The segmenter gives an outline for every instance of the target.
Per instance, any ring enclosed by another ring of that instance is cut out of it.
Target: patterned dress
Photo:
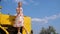
[[[23,10],[21,7],[20,9],[22,13],[20,14],[17,15],[19,16],[16,16],[15,22],[13,26],[16,27],[22,27],[24,22]]]

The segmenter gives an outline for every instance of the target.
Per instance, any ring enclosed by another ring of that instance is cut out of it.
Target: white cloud
[[[35,1],[31,0],[26,1],[28,0],[13,0],[16,2],[21,2],[26,5],[31,4],[36,6],[40,4],[39,3]],[[9,0],[3,0],[3,1],[7,2],[5,1],[11,1]],[[29,4],[29,2],[30,2],[30,3]]]
[[[24,4],[29,4],[24,0],[14,0],[17,2],[22,2]]]
[[[26,5],[30,4],[29,3],[29,2],[33,5],[38,5],[39,3],[32,0],[29,0],[28,2],[25,0],[14,0],[17,2],[21,2]]]
[[[32,18],[32,21],[35,22],[41,22],[39,23],[43,22],[41,23],[47,23],[51,20],[56,20],[54,19],[60,18],[60,14],[56,15],[54,15],[47,17],[47,16],[41,19],[42,18]]]
[[[32,4],[36,6],[39,5],[39,2],[31,0],[29,0]]]
[[[49,22],[45,19],[37,18],[32,18],[32,21],[37,22],[42,22],[46,23]]]
[[[17,2],[24,2],[24,0],[14,0]]]

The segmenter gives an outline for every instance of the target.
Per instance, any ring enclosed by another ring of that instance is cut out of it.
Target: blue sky
[[[46,27],[51,26],[53,26],[59,34],[60,34],[60,26],[59,28],[60,24],[60,0],[1,0],[3,1],[1,2],[0,3],[1,4],[3,8],[2,9],[2,13],[7,14],[9,13],[11,15],[15,15],[16,13],[17,3],[20,1],[24,2],[23,3],[23,7],[22,5],[23,9],[23,11],[24,15],[29,16],[31,17],[32,21],[32,28],[34,32],[34,34],[39,34],[40,31],[42,27],[48,28]]]

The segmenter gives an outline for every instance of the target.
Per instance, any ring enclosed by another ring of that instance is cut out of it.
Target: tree
[[[33,34],[33,30],[31,30],[31,34]]]
[[[46,34],[46,30],[43,26],[42,29],[40,33],[38,34]]]
[[[2,6],[0,6],[0,9],[2,9]]]
[[[50,26],[46,29],[43,27],[40,33],[41,34],[59,34],[57,33],[56,32],[56,31],[53,26]]]
[[[2,9],[2,6],[0,6],[0,9]]]
[[[2,6],[0,6],[0,14],[1,12]]]
[[[51,34],[56,34],[56,31],[53,26],[49,26],[48,30],[48,34],[51,33],[49,34],[53,33]]]

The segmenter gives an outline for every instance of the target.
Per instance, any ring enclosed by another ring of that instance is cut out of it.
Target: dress
[[[24,20],[23,13],[20,15],[19,13],[15,20],[15,22],[13,26],[16,27],[22,27],[24,22]],[[21,7],[20,10],[22,10],[23,11]]]

